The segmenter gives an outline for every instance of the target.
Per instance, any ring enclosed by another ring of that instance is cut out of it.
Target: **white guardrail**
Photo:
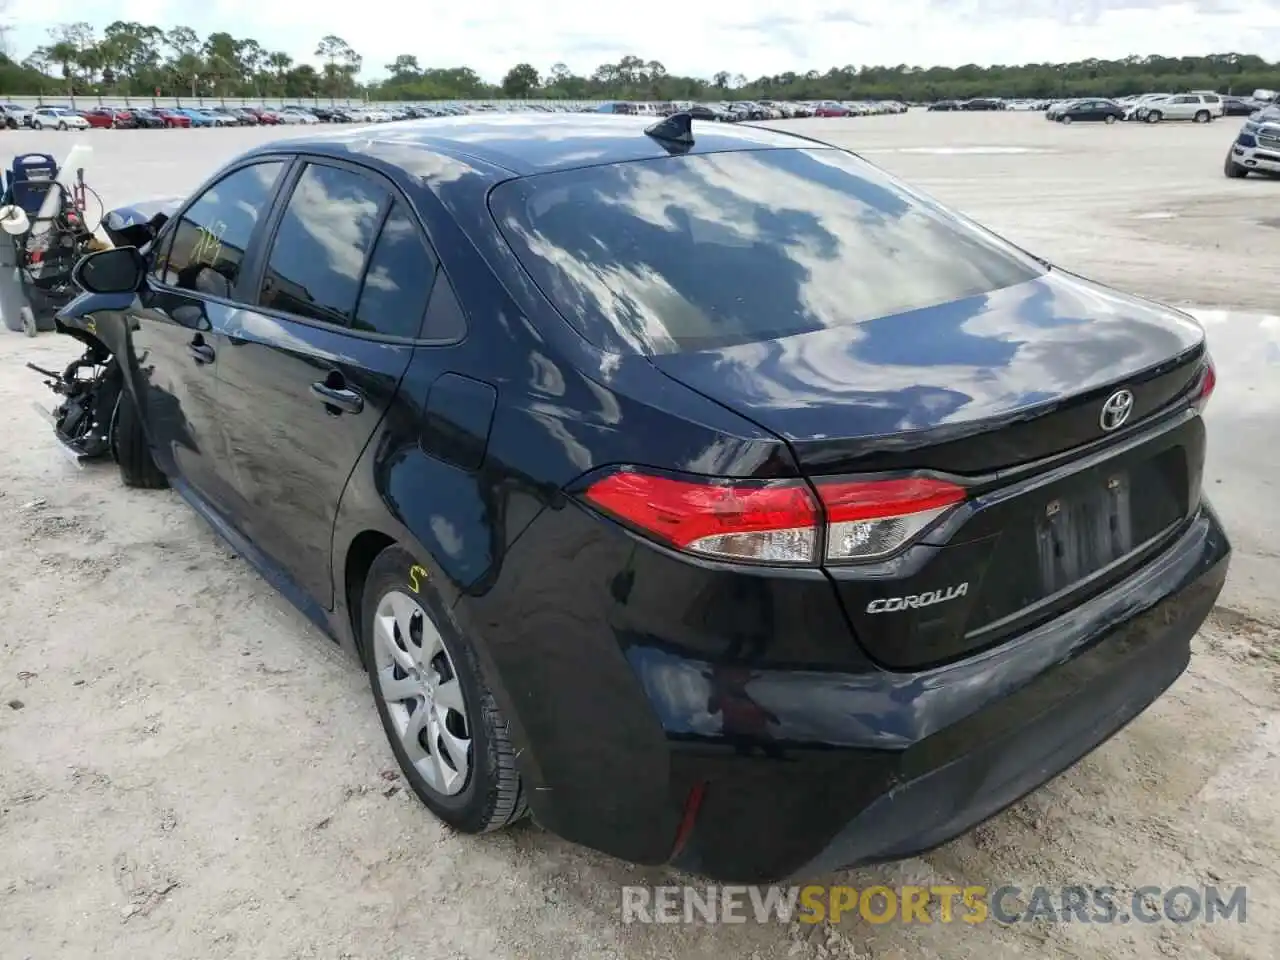
[[[324,97],[310,98],[164,97],[89,95],[68,96],[51,93],[43,96],[12,96],[0,94],[0,103],[12,103],[28,108],[44,105],[69,106],[75,109],[89,109],[100,106],[185,107],[226,106],[230,107],[251,106],[268,108],[288,106],[337,107],[369,107],[390,106],[401,102],[408,103],[420,102],[474,105],[489,104],[502,105],[514,102],[536,105],[545,104],[593,105],[614,101],[604,100],[560,100],[532,99],[519,101],[452,98],[429,101],[366,101],[354,98],[349,99]]]

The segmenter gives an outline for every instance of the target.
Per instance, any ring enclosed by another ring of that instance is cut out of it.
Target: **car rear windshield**
[[[762,341],[909,311],[984,294],[1029,280],[1044,271],[1037,261],[844,150],[816,148],[696,154],[559,171],[505,182],[491,192],[490,211],[524,267],[557,308],[589,341],[607,350],[662,354]]]

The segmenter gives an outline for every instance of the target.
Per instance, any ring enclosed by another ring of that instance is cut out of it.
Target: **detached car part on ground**
[[[1243,178],[1253,171],[1275,176],[1280,175],[1280,106],[1273,106],[1252,115],[1244,124],[1229,149],[1224,162],[1224,174],[1229,178]]]
[[[198,189],[149,244],[90,255],[77,268],[85,294],[63,313],[120,361],[114,444],[126,484],[173,487],[316,624],[363,663],[393,752],[422,802],[459,831],[495,830],[531,811],[547,829],[619,857],[742,881],[766,881],[917,854],[972,828],[1067,768],[1130,722],[1178,677],[1226,576],[1230,546],[1201,488],[1212,367],[1201,328],[1182,313],[1051,268],[848,152],[771,130],[691,121],[544,114],[423,121],[386,140],[344,131],[266,145],[239,158]]]

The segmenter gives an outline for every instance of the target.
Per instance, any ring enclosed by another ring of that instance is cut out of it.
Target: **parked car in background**
[[[942,100],[929,104],[927,110],[935,112],[948,112],[960,110],[959,102],[952,100]]]
[[[201,128],[206,127],[213,127],[218,124],[212,116],[198,109],[186,107],[174,108],[174,112],[188,118],[191,127]]]
[[[997,98],[975,98],[959,103],[959,109],[966,111],[993,111],[1006,109],[1004,101]]]
[[[1152,103],[1166,99],[1173,94],[1161,93],[1149,93],[1126,99],[1124,103],[1126,110],[1125,120],[1134,121],[1145,119],[1145,113],[1143,108]]]
[[[249,125],[249,121],[245,119],[246,115],[236,108],[217,105],[202,110],[216,119],[222,118],[226,121],[220,125],[227,126],[231,125],[242,126]]]
[[[157,129],[164,128],[169,125],[164,118],[156,110],[147,108],[134,108],[131,113],[136,127],[147,129]]]
[[[840,103],[833,101],[822,101],[815,106],[813,115],[816,117],[828,118],[837,117],[845,117],[849,116],[851,112],[848,107]]]
[[[104,112],[96,110],[79,110],[79,115],[85,119],[91,128],[100,129],[113,127],[113,120],[112,116]]]
[[[3,117],[3,122],[6,127],[13,128],[28,128],[32,126],[32,111],[28,108],[12,103],[0,104],[0,113]]]
[[[188,115],[173,108],[159,107],[152,110],[153,114],[162,119],[165,127],[172,128],[190,128],[193,124],[192,120]]]
[[[98,107],[81,111],[82,115],[87,119],[92,127],[101,128],[135,128],[137,124],[131,111],[113,107]]]
[[[1222,97],[1223,109],[1223,116],[1248,116],[1263,106],[1252,99],[1227,95]]]
[[[736,118],[728,111],[714,104],[699,103],[689,105],[685,110],[696,120],[718,122],[733,122]]]
[[[286,106],[275,112],[281,123],[288,124],[310,125],[321,122],[313,113],[299,106]]]
[[[1103,122],[1111,124],[1123,119],[1125,115],[1125,109],[1113,100],[1086,98],[1067,103],[1056,115],[1058,121],[1065,124],[1076,122]]]
[[[1152,123],[1158,123],[1164,121],[1191,121],[1199,123],[1208,123],[1222,115],[1223,109],[1222,98],[1217,94],[1176,94],[1149,101],[1138,108],[1135,115],[1137,120]]]
[[[32,125],[35,130],[50,128],[61,130],[74,129],[89,129],[91,125],[89,121],[77,111],[64,107],[39,107],[33,112]]]
[[[1272,106],[1253,114],[1246,121],[1228,151],[1224,165],[1224,174],[1229,178],[1246,178],[1250,172],[1265,173],[1274,176],[1280,175],[1280,106]]]

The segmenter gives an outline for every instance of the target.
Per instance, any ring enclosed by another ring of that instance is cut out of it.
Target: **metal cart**
[[[4,177],[0,223],[4,236],[0,236],[0,314],[7,328],[34,336],[38,331],[54,329],[54,314],[77,293],[70,278],[73,267],[92,246],[92,234],[85,226],[85,189],[82,169],[77,171],[70,189],[59,180],[60,169],[54,158],[46,154],[26,154],[16,157]]]

